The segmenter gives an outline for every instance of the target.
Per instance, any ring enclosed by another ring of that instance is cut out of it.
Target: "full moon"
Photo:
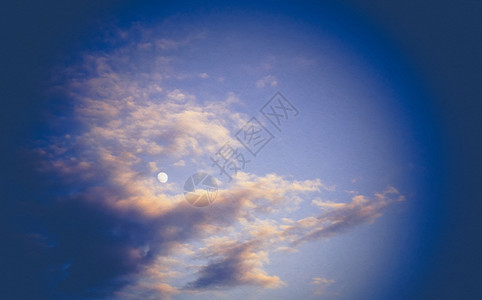
[[[157,177],[160,182],[162,183],[166,183],[168,180],[168,175],[166,174],[167,173],[162,172],[158,173]]]

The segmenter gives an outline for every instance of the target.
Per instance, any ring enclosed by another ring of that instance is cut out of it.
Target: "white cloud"
[[[185,166],[186,164],[184,160],[180,160],[176,162],[172,165],[174,166],[179,167]]]
[[[335,294],[335,293],[328,291],[329,287],[333,285],[335,282],[335,280],[317,277],[312,279],[311,283],[314,287],[313,291],[314,295],[318,296],[325,295],[331,295]]]
[[[267,75],[256,82],[256,87],[261,88],[263,88],[267,86],[274,87],[276,87],[278,83],[276,77],[272,75]]]

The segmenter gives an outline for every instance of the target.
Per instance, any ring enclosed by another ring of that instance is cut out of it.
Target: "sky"
[[[15,59],[6,65],[27,84],[22,89],[17,81],[5,90],[18,98],[9,110],[24,113],[19,119],[6,114],[2,147],[7,166],[13,166],[3,189],[5,205],[2,215],[4,274],[1,292],[8,299],[294,299],[379,299],[463,293],[457,287],[466,286],[464,296],[474,292],[478,279],[474,263],[472,273],[455,264],[447,263],[455,271],[463,270],[466,277],[453,278],[440,271],[440,262],[469,248],[470,238],[463,238],[459,248],[449,248],[463,225],[447,213],[458,209],[450,197],[461,195],[459,182],[448,175],[467,165],[454,163],[457,151],[454,131],[463,129],[449,112],[449,102],[434,85],[446,78],[433,74],[437,59],[420,62],[423,51],[404,43],[409,28],[379,15],[382,10],[375,4],[362,6],[355,1],[342,4],[307,2],[300,6],[287,2],[223,4],[213,2],[189,6],[164,2],[131,3],[41,8],[40,29],[29,29],[38,13],[26,3],[23,12],[33,18],[17,30],[30,32],[17,42],[32,42],[33,50],[21,50],[19,56],[32,56],[28,69]],[[213,202],[203,208],[188,203],[187,183],[199,172],[210,175],[216,186]],[[236,170],[218,166],[229,152],[235,158]],[[156,179],[159,171],[169,174],[166,184]],[[446,290],[434,287],[447,280]],[[254,137],[252,128],[262,133]]]

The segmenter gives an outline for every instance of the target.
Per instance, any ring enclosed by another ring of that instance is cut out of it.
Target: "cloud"
[[[293,244],[296,245],[308,241],[331,236],[342,233],[356,226],[366,223],[371,223],[377,218],[381,216],[382,212],[389,204],[397,202],[403,201],[404,197],[393,187],[389,186],[387,189],[380,193],[376,193],[371,197],[360,195],[354,195],[349,203],[342,203],[324,202],[320,200],[314,200],[312,203],[325,210],[322,214],[316,217],[309,217],[297,221],[291,224],[283,226],[286,235],[290,236],[293,240]]]
[[[33,229],[34,234],[25,234],[27,240],[39,235],[44,242],[41,246],[42,260],[50,267],[47,277],[62,295],[89,297],[102,297],[121,291],[125,297],[144,290],[163,295],[175,293],[176,288],[163,281],[140,285],[134,283],[139,275],[153,278],[153,272],[145,271],[161,257],[167,256],[182,243],[204,235],[203,231],[210,226],[226,226],[232,223],[227,213],[226,218],[215,217],[214,212],[197,211],[184,202],[178,189],[172,184],[159,185],[152,174],[161,166],[170,163],[183,167],[186,158],[198,157],[215,150],[230,137],[229,124],[239,122],[239,114],[231,119],[227,105],[201,104],[194,95],[180,88],[168,88],[163,82],[167,77],[182,81],[182,75],[165,69],[176,58],[146,53],[156,47],[168,50],[187,46],[192,41],[203,36],[194,36],[177,42],[161,39],[150,44],[142,43],[129,44],[111,51],[85,54],[79,64],[65,68],[53,91],[70,99],[72,105],[67,118],[56,118],[56,132],[65,132],[53,135],[40,142],[30,154],[34,168],[43,178],[39,180],[45,200],[39,209],[32,204],[32,216],[41,225],[41,229]]]
[[[180,293],[179,289],[165,282],[173,278],[177,278],[183,275],[177,271],[173,271],[170,269],[180,264],[176,259],[172,259],[164,257],[159,257],[155,262],[148,266],[143,271],[144,276],[142,280],[133,280],[127,285],[122,288],[122,289],[115,292],[115,297],[122,299],[160,299],[158,298],[169,300],[174,295]]]
[[[260,88],[264,88],[266,86],[276,87],[278,83],[276,77],[272,75],[268,75],[260,79],[256,82],[256,87]]]
[[[238,205],[249,209],[249,211],[259,213],[269,213],[278,211],[282,209],[291,209],[297,202],[300,195],[317,192],[327,187],[319,179],[298,181],[299,180],[290,180],[279,175],[273,173],[262,176],[258,176],[254,174],[250,174],[243,172],[238,172],[235,180],[228,190],[224,190],[218,191],[223,199],[229,199]]]
[[[107,295],[114,292],[126,298],[134,298],[140,293],[146,298],[160,294],[167,298],[178,290],[163,280],[153,281],[152,272],[145,272],[159,257],[167,257],[177,252],[179,243],[200,241],[207,236],[224,233],[235,224],[253,217],[253,213],[267,214],[290,203],[293,198],[302,194],[316,192],[324,187],[320,180],[295,181],[273,174],[263,176],[241,173],[229,188],[220,190],[214,206],[206,210],[194,209],[185,202],[180,194],[170,194],[163,190],[159,191],[154,176],[144,177],[133,169],[138,160],[128,152],[121,151],[116,155],[99,146],[86,151],[83,146],[77,149],[74,143],[71,149],[66,148],[49,154],[41,153],[40,165],[45,174],[57,174],[55,193],[62,192],[48,205],[52,208],[37,215],[56,246],[46,250],[52,253],[53,260],[46,260],[53,265],[71,264],[65,277],[61,271],[54,271],[53,277],[63,277],[58,289],[69,295],[87,295],[87,291],[94,290],[96,295]],[[232,251],[212,254],[213,260],[197,274],[198,278],[188,286],[190,290],[228,287],[239,285],[256,285],[266,287],[279,287],[282,283],[278,276],[266,274],[262,267],[268,255],[259,242],[252,242],[240,248],[232,246]],[[250,228],[252,235],[259,238],[273,234],[265,223]],[[221,267],[238,273],[218,282],[215,276]],[[78,165],[77,158],[92,159],[88,167],[71,167]],[[140,277],[156,283],[148,284]],[[77,157],[72,162],[71,156]],[[49,166],[52,161],[56,166]],[[154,164],[147,164],[149,168]]]
[[[330,295],[337,294],[332,292],[327,291],[335,282],[335,280],[317,277],[316,277],[312,279],[311,283],[314,287],[313,292],[313,294],[317,296],[326,295]]]
[[[180,160],[176,162],[172,165],[178,167],[182,167],[186,165],[186,164],[184,160]]]
[[[299,250],[295,248],[283,246],[277,248],[273,251],[276,252],[292,253],[296,253],[300,251]]]
[[[282,223],[269,217],[273,213],[290,209],[298,198],[326,191],[333,191],[334,187],[323,183],[318,179],[297,181],[275,174],[268,174],[264,176],[240,172],[231,185],[219,190],[215,205],[206,210],[194,209],[184,202],[181,195],[164,191],[155,192],[159,186],[153,177],[140,176],[134,169],[138,162],[137,155],[117,149],[118,155],[108,151],[103,145],[91,148],[86,158],[96,158],[81,166],[79,161],[86,153],[83,147],[76,149],[76,144],[70,144],[76,137],[67,139],[72,148],[56,146],[51,154],[40,153],[51,160],[42,160],[43,170],[58,173],[62,179],[58,181],[68,192],[73,186],[78,192],[60,197],[53,204],[53,210],[41,216],[56,244],[51,250],[61,254],[51,264],[58,265],[69,263],[68,273],[59,286],[64,293],[83,295],[94,287],[101,288],[98,293],[109,294],[114,292],[127,299],[139,296],[155,299],[157,294],[165,298],[187,290],[192,291],[229,288],[240,285],[251,285],[269,288],[282,287],[284,283],[278,276],[269,274],[264,270],[270,252],[295,252],[301,243],[335,235],[360,224],[371,222],[378,217],[386,206],[393,202],[402,200],[397,190],[391,187],[370,197],[355,194],[348,203],[325,202],[316,197],[312,203],[322,209],[322,215],[308,216],[298,220],[284,219]],[[161,277],[151,271],[151,267],[159,258],[172,256],[179,244],[197,241],[206,245],[205,257],[210,259],[195,272],[196,279],[188,283],[180,290],[167,282],[169,277]],[[236,223],[243,229],[235,240],[221,239],[210,243],[208,238],[214,235],[228,236]],[[90,272],[96,273],[88,281],[83,278]],[[44,168],[50,162],[56,164],[50,168]],[[83,245],[89,245],[86,252]]]
[[[269,276],[261,267],[268,261],[266,252],[262,251],[259,245],[260,241],[251,241],[240,243],[237,241],[229,241],[210,246],[214,248],[206,251],[205,255],[212,258],[208,265],[202,267],[198,272],[198,278],[194,281],[187,284],[186,289],[213,289],[224,288],[242,285],[254,285],[269,288],[275,288],[284,284],[278,276]]]

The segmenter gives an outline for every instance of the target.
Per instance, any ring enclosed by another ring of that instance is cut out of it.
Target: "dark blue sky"
[[[364,49],[361,42],[355,51],[380,69],[399,74],[394,80],[401,90],[407,85],[418,100],[402,104],[414,130],[413,142],[419,144],[420,157],[428,162],[428,169],[419,177],[427,198],[418,227],[420,236],[415,269],[410,271],[406,281],[390,285],[391,289],[374,295],[398,299],[473,299],[482,293],[482,245],[481,160],[481,140],[482,84],[482,3],[477,1],[423,1],[354,1],[332,4],[333,11],[318,13],[319,6],[311,2],[304,4],[271,1],[261,4],[251,2],[235,5],[238,10],[266,12],[285,15],[313,27],[333,23],[328,20],[351,16],[341,26],[323,29],[342,39],[356,40],[359,35],[364,42],[373,39],[372,48],[381,52]],[[41,191],[55,189],[56,182],[39,181],[30,171],[30,158],[25,156],[25,147],[48,131],[43,122],[53,116],[44,113],[46,107],[56,108],[55,114],[63,113],[70,108],[59,99],[48,103],[45,90],[52,66],[60,60],[70,60],[65,55],[70,49],[95,47],[96,43],[85,42],[100,24],[98,20],[110,20],[114,24],[127,24],[142,14],[145,22],[149,23],[177,11],[212,10],[218,6],[214,3],[193,5],[148,3],[144,5],[126,1],[97,3],[93,1],[72,2],[50,1],[39,3],[32,1],[20,1],[11,4],[1,3],[2,41],[0,48],[2,111],[0,109],[2,185],[1,231],[2,235],[0,295],[7,299],[32,299],[53,296],[52,280],[44,277],[50,263],[61,260],[62,253],[47,253],[27,239],[22,239],[18,236],[35,228],[40,231],[70,223],[61,217],[63,211],[79,211],[79,219],[87,220],[91,217],[100,227],[105,218],[116,220],[119,216],[92,215],[90,207],[71,205],[53,210],[38,204],[52,195]],[[134,263],[118,267],[114,259],[105,269],[105,274],[97,273],[100,282],[112,274],[128,273],[137,267]],[[110,242],[95,234],[97,229],[86,226],[87,239],[108,248]],[[97,279],[87,275],[88,268],[76,273],[86,286]],[[150,234],[147,230],[136,228],[137,224],[127,224],[127,232]],[[64,289],[82,289],[82,285],[67,286],[72,280],[62,285]],[[385,53],[386,57],[370,57],[371,53]],[[109,287],[114,289],[123,282],[110,282]],[[163,11],[152,15],[144,13],[155,9]],[[67,240],[65,247],[74,247],[75,243]],[[47,223],[43,221],[46,216],[52,216]],[[320,22],[319,15],[327,19]],[[123,257],[122,248],[117,255]]]

